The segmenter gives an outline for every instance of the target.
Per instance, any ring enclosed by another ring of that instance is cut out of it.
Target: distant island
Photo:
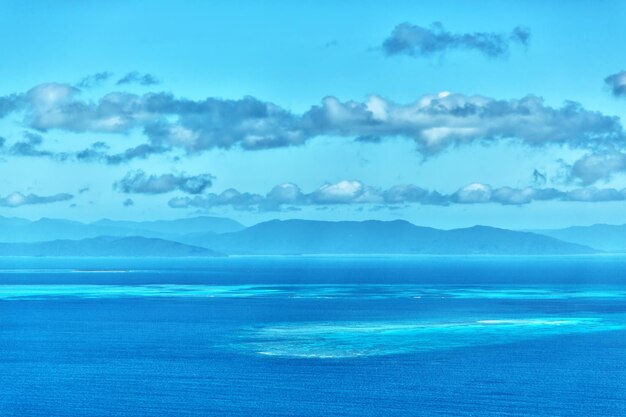
[[[446,230],[417,226],[404,220],[386,221],[346,221],[272,220],[247,227],[231,219],[217,217],[201,216],[187,219],[142,222],[103,220],[91,223],[84,223],[67,220],[46,218],[34,221],[24,219],[0,217],[0,256],[74,256],[97,257],[110,256],[139,257],[205,257],[234,255],[366,254],[483,255],[570,255],[598,253],[608,248],[595,245],[596,241],[588,237],[593,234],[593,228],[573,232],[568,229],[561,231],[516,231],[485,226]]]
[[[0,256],[88,257],[192,257],[225,256],[209,249],[161,239],[140,237],[115,237],[103,236],[99,237],[77,240],[58,240],[43,242],[21,243],[0,243]]]

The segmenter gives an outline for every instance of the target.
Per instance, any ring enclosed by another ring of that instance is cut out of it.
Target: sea
[[[155,416],[382,416],[558,417],[626,416],[626,256],[593,255],[552,257],[454,256],[321,256],[148,259],[112,258],[0,258],[0,417]]]

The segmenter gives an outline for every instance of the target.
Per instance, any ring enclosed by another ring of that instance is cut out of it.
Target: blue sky
[[[392,6],[373,2],[96,2],[20,2],[0,1],[0,35],[4,39],[0,83],[0,122],[2,178],[0,182],[0,215],[32,218],[61,217],[79,220],[176,218],[200,214],[224,215],[249,224],[273,218],[348,219],[406,219],[417,224],[447,228],[483,224],[514,228],[560,227],[577,224],[626,223],[626,133],[622,130],[626,111],[626,5],[622,2],[478,2],[395,2]]]

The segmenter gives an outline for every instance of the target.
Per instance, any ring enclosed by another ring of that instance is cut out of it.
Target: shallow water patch
[[[595,318],[573,317],[537,317],[535,318],[508,318],[496,319],[488,318],[470,321],[447,322],[351,322],[291,323],[265,327],[244,331],[232,345],[235,349],[255,354],[289,358],[350,358],[432,351],[484,345],[508,343],[547,336],[623,329],[624,325]]]

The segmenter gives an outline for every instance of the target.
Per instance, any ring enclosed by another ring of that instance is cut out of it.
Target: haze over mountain
[[[618,253],[626,252],[626,225],[595,224],[590,226],[575,226],[562,229],[538,230],[533,232],[559,239],[563,241],[589,246],[602,251]]]
[[[101,236],[138,236],[168,239],[173,237],[202,231],[204,233],[224,233],[242,230],[244,226],[231,219],[217,217],[201,216],[202,217],[186,218],[177,220],[136,222],[132,221],[118,221],[105,219],[91,223],[83,223],[69,220],[44,218],[34,221],[18,218],[0,217],[0,242],[32,242],[47,241],[57,239],[83,239]]]

